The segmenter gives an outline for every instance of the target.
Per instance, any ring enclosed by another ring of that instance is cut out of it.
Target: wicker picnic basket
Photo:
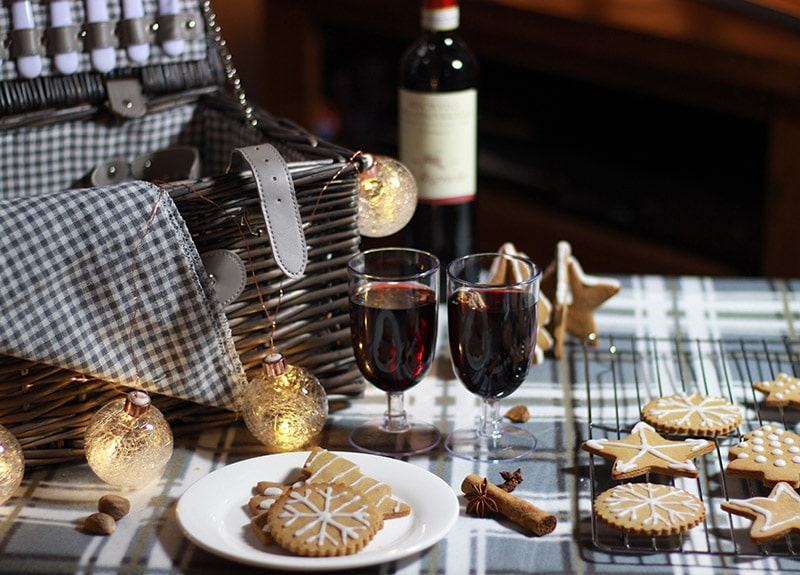
[[[27,192],[31,178],[39,177],[38,192],[95,184],[88,177],[111,156],[128,158],[158,147],[193,146],[201,151],[203,172],[199,178],[171,182],[165,187],[183,217],[199,253],[223,249],[238,255],[247,268],[247,279],[239,296],[223,305],[238,355],[249,378],[257,373],[271,338],[291,363],[309,368],[330,394],[356,395],[364,389],[350,347],[345,261],[359,248],[356,196],[357,178],[351,152],[316,138],[297,125],[248,104],[209,2],[181,1],[182,13],[157,16],[157,0],[143,0],[145,15],[134,20],[111,11],[105,24],[112,34],[103,34],[97,22],[83,23],[83,2],[70,2],[75,24],[57,29],[45,26],[13,32],[10,19],[0,22],[0,110],[0,199]],[[20,440],[29,467],[81,458],[84,428],[95,411],[120,393],[118,387],[92,375],[31,359],[2,354],[0,348],[0,422]],[[303,222],[309,262],[302,277],[289,278],[277,267],[252,173],[227,170],[232,149],[264,142],[274,145],[286,162]],[[129,132],[156,113],[172,119],[188,109],[189,122],[164,128],[144,128],[136,133],[154,133],[150,141],[145,138],[128,147],[127,139],[114,151],[99,145],[78,162],[60,163],[49,155],[43,166],[27,167],[8,143],[19,136],[42,132],[42,144],[59,137],[59,125],[88,130],[99,124],[103,134]],[[155,393],[154,402],[170,421],[175,435],[235,420],[235,411]],[[87,52],[112,38],[120,65],[108,72],[93,70]],[[141,41],[145,29],[153,54],[145,66],[125,61],[125,42]],[[29,54],[40,55],[45,66],[36,78],[14,78],[14,60]],[[77,50],[82,64],[76,73],[63,74],[54,68],[54,53]],[[158,50],[169,30],[188,45],[182,56],[173,59]],[[35,21],[47,22],[49,2],[33,3]],[[110,91],[133,80],[133,103]],[[147,112],[126,117],[140,95]],[[113,178],[117,172],[108,170],[98,176]],[[271,319],[264,314],[264,307],[277,312]]]

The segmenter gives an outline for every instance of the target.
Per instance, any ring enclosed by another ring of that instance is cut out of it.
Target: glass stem
[[[500,414],[500,399],[484,398],[482,404],[482,408],[480,420],[478,427],[478,434],[480,437],[493,438],[498,438],[503,435],[502,424],[502,418]]]
[[[403,392],[387,392],[387,409],[384,414],[384,430],[388,432],[399,433],[406,432],[410,427],[404,405],[404,396]]]

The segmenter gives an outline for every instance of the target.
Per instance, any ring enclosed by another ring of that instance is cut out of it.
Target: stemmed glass
[[[404,456],[428,451],[439,443],[440,431],[432,424],[410,420],[404,408],[404,392],[420,382],[432,366],[436,341],[440,262],[434,255],[417,250],[402,248],[382,248],[356,254],[347,262],[352,344],[357,364],[363,376],[372,384],[387,393],[387,407],[382,420],[368,421],[354,429],[350,436],[350,443],[361,451],[383,455]]]
[[[482,398],[482,412],[476,426],[454,430],[446,439],[445,446],[453,455],[475,461],[499,462],[520,459],[535,450],[536,438],[523,428],[504,424],[500,412],[500,401],[514,392],[525,380],[532,362],[535,347],[537,327],[537,307],[541,274],[540,268],[528,258],[508,254],[489,253],[469,255],[453,261],[447,266],[449,344],[454,372],[468,391]],[[513,279],[497,270],[514,270]]]

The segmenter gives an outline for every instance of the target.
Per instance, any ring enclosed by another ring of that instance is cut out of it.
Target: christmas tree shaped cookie
[[[800,487],[800,436],[774,425],[765,425],[757,429],[746,433],[740,443],[729,449],[729,462],[725,470],[727,475],[762,480],[766,486],[773,486],[779,482],[786,482],[794,488]]]

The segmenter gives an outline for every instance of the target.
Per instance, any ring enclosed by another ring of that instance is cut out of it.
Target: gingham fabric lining
[[[203,173],[208,176],[223,174],[227,166],[232,148],[256,144],[257,134],[243,122],[236,122],[228,115],[202,103],[180,106],[120,124],[111,124],[100,121],[72,121],[37,127],[0,131],[0,199],[36,195],[79,186],[96,166],[109,160],[118,158],[130,162],[138,155],[178,145],[190,145],[199,148]]]
[[[116,68],[137,67],[205,60],[208,56],[208,42],[203,34],[196,39],[185,40],[183,52],[175,57],[165,53],[158,44],[153,44],[150,49],[150,55],[146,62],[140,63],[130,60],[124,47],[116,48]],[[52,25],[49,13],[49,2],[41,2],[34,0],[32,4],[33,18],[36,28],[44,30]],[[0,63],[0,81],[19,79],[15,59],[8,58]],[[10,2],[0,2],[0,31],[9,32],[13,29]],[[70,0],[70,9],[73,23],[81,25],[87,21],[84,1]],[[121,2],[106,2],[110,21],[118,22],[123,18]],[[77,74],[92,71],[89,52],[80,52]],[[150,17],[158,17],[158,0],[142,0],[145,16]],[[199,3],[195,0],[179,0],[180,13],[189,12],[200,13]],[[48,55],[42,58],[43,67],[41,77],[61,75],[54,68],[52,60]]]
[[[0,236],[4,241],[0,260],[0,353],[61,367],[103,379],[214,406],[233,409],[245,378],[223,311],[206,279],[198,253],[170,196],[151,183],[135,182],[109,188],[78,189],[45,195],[0,201]],[[147,222],[155,205],[159,204],[150,227]]]

